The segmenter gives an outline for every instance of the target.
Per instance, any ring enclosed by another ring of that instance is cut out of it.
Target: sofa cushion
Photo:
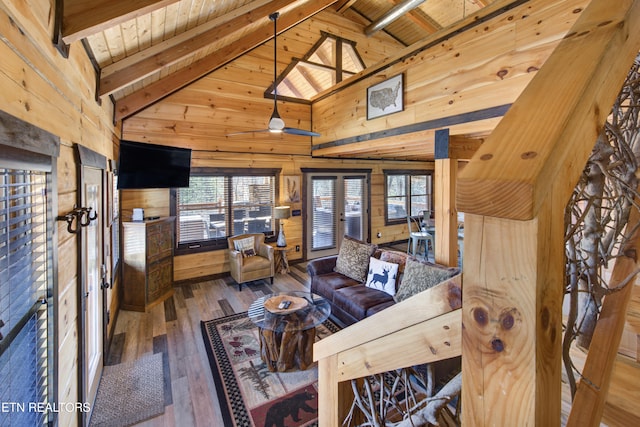
[[[360,285],[362,284],[355,280],[336,272],[332,272],[330,273],[326,273],[312,281],[312,287],[311,291],[328,299],[332,302],[336,290],[346,287]]]
[[[421,262],[411,256],[407,260],[402,284],[394,297],[395,301],[399,302],[416,294],[432,287],[454,276],[460,270],[453,268],[443,268],[430,263]]]
[[[381,304],[391,305],[394,301],[392,296],[382,291],[364,286],[363,284],[356,286],[351,286],[338,289],[334,292],[333,302],[336,306],[359,320],[364,319],[373,308]]]
[[[396,294],[396,281],[398,270],[398,264],[387,262],[371,257],[370,256],[369,264],[369,268],[366,282],[366,286],[371,288],[380,290],[385,292],[392,296]]]
[[[362,283],[366,280],[369,262],[369,259],[375,250],[376,246],[361,242],[345,236],[341,245],[336,263],[335,271]]]

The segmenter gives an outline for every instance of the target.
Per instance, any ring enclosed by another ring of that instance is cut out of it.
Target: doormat
[[[100,382],[90,422],[90,427],[123,427],[132,425],[164,413],[164,387],[163,354],[157,353],[152,355],[145,356],[137,360],[104,367],[102,378]]]
[[[257,327],[244,312],[221,318],[202,322],[203,336],[209,359],[225,426],[250,427],[276,426],[287,425],[288,427],[317,425],[317,362],[305,371],[277,372],[270,372],[260,356],[260,347]],[[316,328],[316,341],[340,330],[332,321],[328,320]]]

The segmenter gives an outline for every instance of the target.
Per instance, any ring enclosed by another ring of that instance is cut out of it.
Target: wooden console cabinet
[[[162,219],[131,222],[123,222],[123,293],[122,308],[127,310],[144,311],[150,306],[167,298],[173,294],[173,256],[175,217],[167,217]]]

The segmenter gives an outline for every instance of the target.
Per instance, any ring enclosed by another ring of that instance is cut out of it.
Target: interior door
[[[306,257],[310,259],[337,254],[342,240],[345,235],[364,241],[368,236],[368,190],[367,185],[369,177],[365,174],[327,173],[311,173],[306,176],[306,194],[311,195],[307,197],[306,250]]]
[[[102,170],[91,167],[83,166],[82,177],[82,206],[91,208],[90,214],[97,216],[95,220],[90,221],[88,225],[79,227],[81,231],[83,270],[82,275],[81,298],[82,302],[83,342],[82,356],[83,362],[83,379],[84,401],[94,403],[103,367],[104,319],[104,291],[102,287],[103,262],[102,203]],[[89,221],[85,217],[85,223]]]

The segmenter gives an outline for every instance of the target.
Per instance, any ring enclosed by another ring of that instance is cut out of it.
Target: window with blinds
[[[274,234],[275,224],[273,217],[275,200],[277,176],[275,171],[265,172],[258,172],[254,175],[243,173],[205,174],[191,175],[189,187],[176,189],[175,200],[175,215],[177,220],[176,237],[178,252],[185,252],[227,247],[227,236],[248,233],[263,233],[269,235]]]
[[[406,221],[407,215],[416,216],[428,215],[428,217],[433,217],[433,204],[432,175],[423,171],[415,172],[385,171],[385,205],[386,209],[385,214],[385,220],[387,224],[398,223]]]
[[[52,245],[48,223],[47,189],[51,175],[44,172],[0,169],[0,379],[0,402],[11,404],[8,411],[0,411],[0,425],[32,426],[45,425],[55,416],[44,409],[52,400],[53,337],[52,286],[51,268]]]

